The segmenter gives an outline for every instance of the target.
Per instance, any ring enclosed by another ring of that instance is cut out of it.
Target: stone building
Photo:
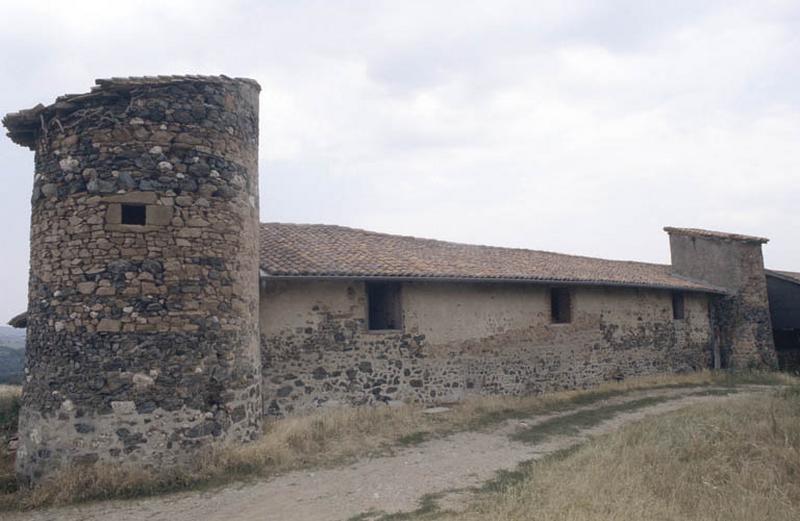
[[[769,303],[777,357],[781,369],[794,372],[800,372],[800,273],[782,271],[766,270]]]
[[[177,76],[100,80],[88,94],[61,96],[55,103],[7,115],[3,121],[12,140],[35,151],[28,312],[14,321],[29,328],[17,467],[22,479],[37,479],[60,466],[110,462],[134,466],[182,465],[204,448],[247,441],[258,435],[263,415],[282,415],[321,406],[400,401],[449,402],[476,393],[524,394],[592,385],[610,379],[713,367],[776,366],[771,320],[799,329],[791,311],[777,315],[774,308],[798,303],[767,284],[761,250],[765,238],[670,227],[671,265],[606,260],[529,250],[466,245],[323,225],[259,224],[257,168],[259,86],[252,80],[223,77]],[[769,271],[781,283],[800,275]]]
[[[194,447],[247,440],[259,435],[262,414],[258,313],[258,83],[223,77],[161,77],[100,80],[88,94],[62,96],[52,104],[8,115],[3,121],[13,141],[36,151],[32,206],[26,373],[20,418],[17,469],[22,476],[36,478],[63,463],[90,463],[100,460],[139,465],[173,465],[191,460]]]

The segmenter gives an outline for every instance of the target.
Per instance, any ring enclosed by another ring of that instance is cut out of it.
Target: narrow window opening
[[[392,330],[401,329],[401,319],[402,315],[400,293],[400,285],[393,283],[367,283],[368,317],[368,330]]]
[[[672,292],[672,304],[673,320],[683,320],[685,316],[684,294],[681,292]]]
[[[550,292],[551,314],[551,319],[552,323],[571,323],[571,294],[569,289],[565,288],[552,288]]]
[[[121,223],[128,225],[146,225],[146,205],[126,204],[121,204]]]

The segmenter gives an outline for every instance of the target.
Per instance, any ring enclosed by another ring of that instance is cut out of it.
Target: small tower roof
[[[27,328],[28,318],[27,311],[15,316],[9,320],[8,325],[15,328]]]

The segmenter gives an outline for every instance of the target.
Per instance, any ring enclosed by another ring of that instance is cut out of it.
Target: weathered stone
[[[173,212],[173,208],[169,206],[158,206],[155,205],[148,207],[147,218],[147,225],[165,226],[169,225],[172,219]]]
[[[81,282],[77,284],[77,288],[78,292],[84,295],[89,295],[94,293],[98,283],[89,281],[90,282]]]
[[[202,218],[198,217],[193,217],[186,221],[186,225],[192,227],[205,227],[210,225],[210,223],[206,220]]]
[[[138,373],[134,375],[132,380],[135,388],[140,391],[145,390],[150,387],[154,384],[154,380],[149,375]]]
[[[142,204],[154,204],[157,202],[158,198],[157,194],[150,192],[130,192],[122,194],[118,194],[104,197],[103,200],[110,203],[119,203]]]
[[[121,329],[121,324],[119,320],[115,320],[106,318],[102,318],[97,327],[97,332],[117,332]]]
[[[86,185],[88,193],[112,193],[116,191],[116,186],[113,181],[98,179],[91,179]]]
[[[47,183],[41,186],[41,192],[44,197],[56,197],[58,194],[58,185],[54,183]]]
[[[90,433],[95,431],[95,427],[93,425],[85,423],[76,423],[74,426],[77,433],[83,434]]]
[[[91,465],[99,461],[99,455],[96,453],[86,453],[75,456],[74,460],[73,460],[76,465]]]
[[[77,159],[75,159],[70,156],[67,157],[59,161],[59,167],[65,172],[73,172],[79,167],[80,163]]]
[[[202,177],[206,176],[210,173],[210,168],[207,164],[200,162],[192,164],[188,168],[188,173],[195,176]]]
[[[126,189],[130,189],[134,188],[138,185],[129,172],[121,172],[118,178],[119,182],[122,187]]]
[[[447,407],[443,407],[439,406],[441,407],[433,407],[427,408],[422,411],[425,414],[433,415],[448,412],[451,410]]]
[[[151,138],[152,141],[158,143],[166,145],[170,143],[175,137],[175,134],[172,132],[159,130],[152,133]]]
[[[120,415],[128,415],[134,413],[135,409],[135,403],[132,401],[112,401],[111,404],[112,410],[116,413]],[[124,375],[126,376],[118,381],[122,384],[115,387],[120,387],[129,381],[128,375]],[[119,375],[114,375],[118,377],[119,379]]]

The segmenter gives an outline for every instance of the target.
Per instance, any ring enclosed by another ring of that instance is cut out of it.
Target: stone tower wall
[[[722,367],[749,368],[778,367],[772,332],[762,249],[766,239],[730,234],[688,231],[674,228],[666,228],[670,235],[672,266],[675,273],[686,277],[707,282],[728,290],[728,295],[715,299],[712,309],[712,316],[717,331],[719,355]]]
[[[163,77],[101,80],[90,94],[60,97],[55,104],[12,114],[3,119],[12,140],[35,149],[35,176],[32,205],[28,340],[17,469],[22,478],[36,479],[64,464],[79,465],[98,461],[148,467],[190,462],[199,447],[251,439],[260,433],[261,401],[258,332],[258,86],[254,81],[215,77]],[[125,205],[144,207],[145,224],[123,224]]]

